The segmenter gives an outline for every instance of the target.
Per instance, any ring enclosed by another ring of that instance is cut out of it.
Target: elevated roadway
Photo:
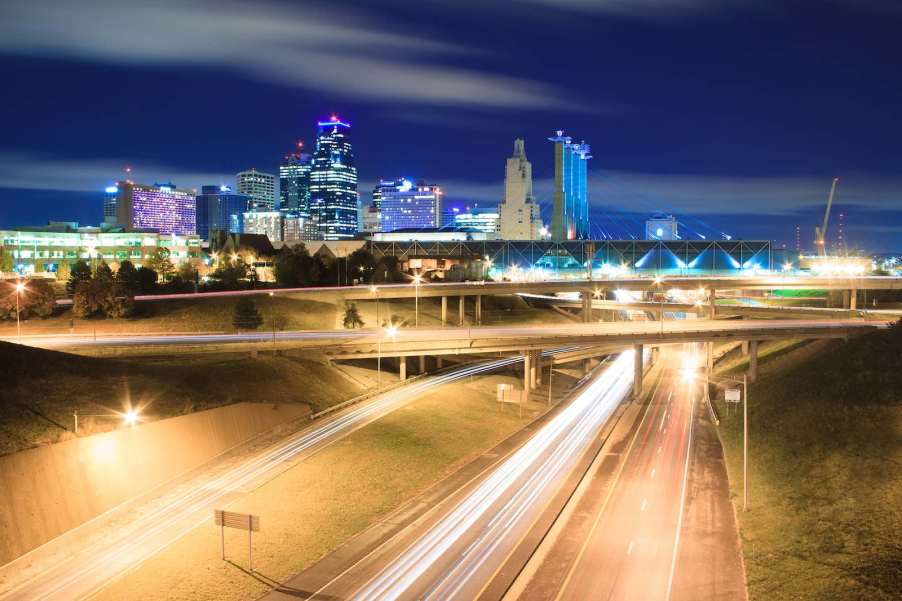
[[[45,348],[74,350],[116,355],[157,355],[178,352],[305,349],[327,360],[398,356],[524,352],[576,346],[604,346],[613,350],[640,344],[663,344],[697,342],[759,341],[781,339],[842,338],[888,326],[892,321],[867,321],[854,319],[812,320],[773,320],[751,321],[698,319],[666,322],[628,322],[527,326],[400,329],[392,338],[382,329],[266,332],[229,334],[107,335],[93,337],[64,335],[22,336],[21,343]]]

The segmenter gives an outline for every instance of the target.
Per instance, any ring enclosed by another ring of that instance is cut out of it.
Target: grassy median
[[[219,560],[219,530],[207,522],[117,582],[102,590],[95,598],[103,600],[231,600],[254,599],[270,589],[263,581],[280,582],[307,566],[430,485],[523,426],[529,418],[521,417],[510,406],[501,412],[493,400],[498,382],[515,382],[513,377],[493,376],[466,383],[450,384],[355,432],[277,477],[229,508],[261,515],[261,532],[254,536],[255,566],[261,578],[249,575],[237,567],[246,565],[246,535],[237,531],[228,533],[226,544],[236,566]]]
[[[889,331],[870,334],[846,342],[818,343],[779,351],[782,360],[763,370],[761,380],[751,387],[749,408],[750,472],[750,512],[741,512],[742,478],[742,413],[727,415],[723,403],[719,407],[732,490],[739,517],[751,601],[845,599],[889,600],[902,598],[902,327]]]

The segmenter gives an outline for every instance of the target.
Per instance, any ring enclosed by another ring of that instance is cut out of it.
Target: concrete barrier
[[[0,457],[0,566],[133,497],[140,495],[200,465],[235,446],[280,424],[310,414],[306,405],[237,403],[231,405],[67,441]]]

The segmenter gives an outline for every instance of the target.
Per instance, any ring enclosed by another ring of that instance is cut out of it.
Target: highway
[[[415,399],[425,392],[445,384],[512,365],[522,359],[512,358],[455,368],[437,376],[425,378],[342,411],[276,444],[243,463],[209,479],[200,478],[165,494],[149,506],[125,508],[138,516],[126,525],[99,530],[101,519],[91,521],[50,542],[45,547],[55,545],[61,551],[50,560],[42,560],[34,553],[28,554],[0,568],[0,601],[80,600],[102,587],[113,578],[147,559],[203,522],[211,519],[213,508],[222,508],[248,490],[269,479],[292,464]],[[28,581],[16,581],[19,574],[29,574]],[[39,555],[48,549],[38,549]]]
[[[515,547],[599,433],[609,418],[632,388],[633,351],[626,351],[611,361],[601,373],[520,447],[427,527],[411,526],[413,532],[403,533],[311,595],[309,599],[427,599],[440,600],[476,598]]]
[[[51,349],[117,349],[120,354],[148,354],[230,347],[235,350],[277,348],[304,348],[334,359],[385,356],[398,356],[501,352],[555,348],[570,345],[611,345],[612,350],[634,344],[650,344],[709,341],[764,340],[787,338],[839,338],[888,326],[892,321],[846,319],[770,320],[721,320],[697,319],[659,322],[620,322],[525,326],[500,326],[465,328],[402,328],[391,338],[381,329],[264,332],[227,334],[103,335],[95,337],[76,335],[44,335],[22,336],[21,343]],[[16,337],[6,337],[9,342],[17,342]]]
[[[689,465],[690,447],[693,443],[693,412],[701,409],[699,384],[683,378],[673,357],[677,353],[667,353],[665,373],[644,416],[609,496],[604,502],[555,599],[579,601],[589,599],[670,601],[676,570],[709,569],[706,565],[693,566],[678,565],[677,560]],[[520,598],[531,599],[528,593]]]

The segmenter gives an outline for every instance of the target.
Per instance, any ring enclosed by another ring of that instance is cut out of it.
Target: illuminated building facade
[[[504,197],[498,208],[501,238],[508,240],[536,240],[541,238],[542,224],[539,205],[534,198],[531,163],[526,159],[524,140],[516,139],[514,143],[514,153],[506,162]]]
[[[251,211],[244,213],[243,218],[244,224],[243,229],[243,233],[250,234],[259,234],[266,235],[271,242],[282,241],[282,224],[283,214],[279,211]]]
[[[196,191],[178,189],[172,184],[156,184],[152,186],[137,184],[130,181],[121,181],[116,184],[117,192],[116,205],[117,217],[116,222],[127,229],[144,230],[156,230],[161,234],[192,235],[196,234]]]
[[[0,247],[12,257],[14,270],[23,275],[45,275],[52,276],[60,272],[64,264],[69,268],[80,259],[88,261],[102,259],[115,270],[123,260],[128,260],[140,267],[148,258],[162,248],[168,249],[173,265],[179,266],[187,262],[199,261],[201,257],[200,239],[196,236],[163,235],[153,231],[131,231],[111,230],[94,227],[78,227],[77,223],[52,223],[45,227],[24,228],[0,231]]]
[[[357,173],[352,146],[349,135],[350,125],[333,115],[330,120],[318,122],[317,146],[312,158],[310,172],[310,208],[311,216],[316,222],[319,240],[338,240],[356,237],[358,229],[358,206]]]
[[[310,203],[310,181],[311,155],[301,152],[303,145],[299,141],[297,151],[289,154],[284,157],[279,169],[280,191],[280,198],[279,209],[285,212],[294,212],[305,216],[309,215]]]
[[[103,206],[103,220],[106,225],[115,225],[118,219],[117,208],[117,200],[119,192],[119,189],[117,185],[106,186],[104,191]]]
[[[215,186],[202,186],[201,194],[196,197],[197,207],[197,234],[204,240],[209,240],[211,232],[215,230],[224,231],[231,233],[243,233],[243,215],[248,209],[250,198],[244,195],[233,193],[231,187],[214,185]]]
[[[499,210],[495,208],[481,208],[475,207],[456,213],[454,217],[453,227],[458,230],[475,231],[493,235],[485,239],[491,239],[498,236],[499,230],[501,226]]]
[[[255,169],[250,170],[239,172],[236,176],[236,187],[238,193],[250,197],[251,201],[250,208],[252,210],[271,211],[275,209],[275,175],[260,172]]]
[[[591,158],[589,145],[582,143],[573,143],[571,137],[563,135],[563,131],[558,130],[555,137],[548,138],[554,143],[555,178],[553,198],[552,238],[556,241],[590,239],[588,208],[587,173],[587,161]]]
[[[679,240],[677,220],[673,215],[656,214],[646,221],[645,236],[645,240]]]
[[[421,181],[415,185],[410,180],[400,179],[390,187],[383,187],[381,191],[381,201],[379,205],[381,232],[389,232],[400,229],[423,228],[438,228],[440,224],[440,217],[442,192],[439,186],[428,185]]]

